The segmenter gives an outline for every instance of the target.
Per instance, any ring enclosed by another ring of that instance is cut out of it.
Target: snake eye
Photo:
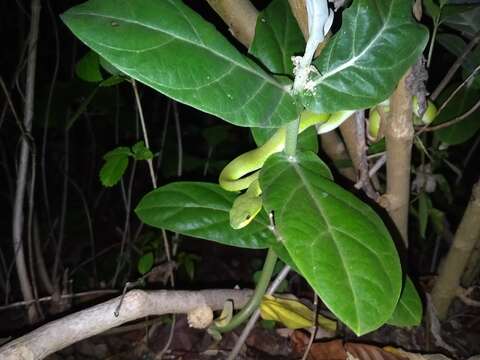
[[[245,219],[246,220],[250,220],[251,219],[251,215],[247,215]]]

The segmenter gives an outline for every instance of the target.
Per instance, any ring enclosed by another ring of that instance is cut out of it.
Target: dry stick
[[[136,84],[136,80],[132,79],[132,85],[138,112],[142,128],[142,130],[146,148],[150,150],[149,140],[144,117],[142,105]],[[178,165],[178,171],[177,175],[180,177],[182,173],[182,165],[183,151],[181,139],[179,116],[176,103],[173,103],[176,128],[177,132],[177,142],[179,147],[178,158],[179,158]],[[173,338],[176,320],[175,313],[172,316],[172,321],[168,339],[163,349],[159,353],[158,358],[161,359],[163,355],[168,349]],[[147,160],[153,188],[157,189],[157,180],[154,171],[152,158]],[[170,247],[164,228],[162,230],[165,252],[168,263],[172,262],[171,261]],[[169,275],[172,288],[175,287],[173,268],[172,268]],[[121,300],[118,309],[116,310],[118,315],[121,304]]]
[[[386,193],[380,197],[379,202],[382,206],[386,208],[390,216],[397,228],[406,248],[408,248],[408,218],[410,187],[411,154],[414,134],[412,118],[412,97],[404,82],[410,71],[408,71],[406,75],[401,79],[391,98],[391,107],[385,130],[387,166],[387,186]]]
[[[168,290],[150,291],[133,290],[126,295],[124,302],[124,309],[118,318],[112,315],[119,300],[119,296],[105,302],[48,323],[23,336],[8,343],[0,348],[0,356],[1,360],[26,359],[33,359],[40,360],[57,351],[79,341],[136,319],[154,315],[188,313],[202,305],[207,305],[214,311],[222,309],[225,301],[232,299],[236,309],[243,307],[252,294],[252,290],[218,290],[188,291],[172,291]]]
[[[47,270],[43,253],[42,251],[39,226],[38,221],[38,217],[35,215],[33,223],[33,242],[35,253],[35,258],[40,279],[42,283],[44,288],[49,294],[53,294],[55,290],[52,282]]]
[[[13,249],[15,249],[15,262],[22,295],[25,300],[33,300],[33,295],[25,259],[23,243],[23,238],[24,216],[23,211],[24,201],[27,179],[27,170],[29,162],[29,146],[26,139],[22,136],[20,155],[17,175],[15,199],[14,203],[12,225]],[[26,93],[24,111],[24,124],[26,132],[29,133],[31,129],[34,112],[34,98],[36,67],[37,47],[41,6],[40,0],[32,0],[31,5],[30,29],[28,51],[28,58],[26,80]],[[28,311],[29,322],[34,323],[38,318],[38,312],[34,306],[29,306]]]
[[[234,360],[237,356],[246,340],[253,328],[260,315],[260,311],[258,308],[252,315],[249,320],[246,324],[240,336],[237,340],[234,347],[231,351],[227,359],[228,360]],[[266,295],[272,295],[280,285],[286,277],[291,269],[291,266],[285,265],[267,290]]]
[[[473,187],[471,198],[456,232],[453,243],[444,262],[442,269],[432,291],[432,302],[440,319],[445,319],[450,304],[456,295],[457,288],[460,286],[460,280],[468,261],[470,255],[476,243],[480,237],[480,181],[479,179]]]
[[[236,39],[240,41],[248,49],[253,40],[255,33],[256,20],[258,15],[257,9],[253,6],[249,0],[207,0],[208,3],[228,26],[230,31]]]
[[[441,124],[434,126],[425,128],[420,130],[418,134],[422,132],[429,132],[438,130],[444,128],[446,128],[460,122],[472,114],[479,108],[480,108],[480,97],[475,104],[467,111],[461,115],[451,120]]]
[[[59,299],[67,299],[83,297],[90,297],[98,295],[100,296],[110,294],[116,294],[120,291],[116,290],[111,290],[105,289],[103,290],[93,290],[84,292],[69,294],[63,294],[59,295]],[[51,296],[47,296],[41,298],[30,301],[21,301],[6,305],[0,307],[0,311],[2,311],[13,308],[29,305],[35,302],[46,302],[56,300],[58,300],[57,297]]]
[[[469,81],[473,78],[480,69],[480,63],[465,80],[458,86],[457,87],[442,104],[439,108],[436,117],[441,112],[454,97]]]
[[[140,120],[143,135],[146,149],[150,149],[148,134],[146,127],[144,118],[143,111],[136,83],[136,81],[132,78],[131,82],[134,93],[135,100],[136,102],[137,110]],[[157,183],[156,178],[153,167],[152,159],[148,159],[147,161],[150,173],[153,188],[156,189],[157,187]]]
[[[319,308],[318,303],[318,296],[315,292],[314,295],[314,310],[315,308],[314,315],[314,328],[310,335],[310,338],[307,346],[305,350],[303,355],[302,360],[306,360],[313,344],[316,334],[318,330],[318,312]]]
[[[386,154],[384,154],[380,156],[380,157],[370,169],[368,173],[369,178],[370,177],[373,177],[377,172],[386,162]]]
[[[112,279],[112,287],[114,287],[120,272],[123,265],[123,254],[125,250],[125,245],[129,236],[130,230],[130,225],[131,205],[132,201],[131,200],[133,189],[133,181],[135,176],[136,170],[136,161],[134,161],[133,164],[128,183],[128,189],[126,193],[125,211],[126,215],[125,218],[121,244],[120,252],[116,269],[114,276]],[[121,180],[122,184],[123,187],[123,180]]]
[[[480,65],[478,65],[466,79],[459,85],[457,87],[442,104],[438,110],[436,115],[437,117],[440,113],[454,97],[475,75],[480,69]],[[426,131],[434,131],[432,130],[427,130],[431,127],[429,123],[421,128],[416,132],[416,136],[417,136]],[[458,122],[464,119],[464,113],[463,115],[459,116],[462,118],[459,120],[457,120],[458,118],[453,119],[454,123]],[[470,115],[470,112],[469,114],[465,116],[466,117]],[[439,124],[441,125],[436,125],[439,126],[444,124]],[[448,126],[452,125],[454,124],[450,124]]]
[[[456,72],[466,59],[469,53],[470,53],[480,40],[480,31],[478,31],[469,44],[465,47],[463,51],[456,61],[453,64],[445,76],[431,95],[431,100],[435,100],[447,85],[450,81]]]
[[[357,111],[355,114],[355,120],[357,140],[356,143],[357,148],[357,152],[359,155],[359,171],[358,180],[356,184],[355,183],[355,188],[359,189],[363,189],[364,193],[371,199],[376,200],[379,196],[373,187],[370,181],[369,172],[369,165],[367,155],[366,135],[365,130],[365,115],[364,111]]]
[[[175,125],[177,141],[178,162],[177,167],[177,177],[181,177],[183,172],[183,149],[181,133],[180,122],[179,112],[178,107],[176,102],[173,102],[172,104],[175,122]]]
[[[91,254],[91,258],[94,259],[96,258],[95,239],[94,231],[92,226],[93,222],[88,205],[87,200],[80,187],[72,178],[65,174],[68,180],[77,192],[81,200],[88,226],[88,231],[90,240]],[[96,282],[98,278],[97,273],[96,263],[94,260],[93,265],[93,273],[94,279]]]
[[[355,115],[353,115],[340,125],[339,129],[346,146],[349,156],[352,162],[355,174],[355,180],[357,180],[359,172],[361,159],[361,155],[358,151],[358,134],[357,125],[355,121]]]
[[[54,69],[52,77],[50,80],[50,84],[47,99],[44,121],[44,127],[42,137],[42,141],[40,157],[41,179],[43,197],[43,201],[45,208],[46,221],[48,228],[52,227],[50,204],[48,193],[47,175],[46,166],[47,142],[49,126],[48,123],[50,121],[52,100],[59,69],[60,57],[59,39],[57,27],[57,17],[53,12],[51,5],[51,1],[47,1],[47,8],[51,21],[52,29],[54,36],[54,40],[55,58]]]
[[[36,152],[35,147],[32,143],[31,154],[31,160],[30,181],[28,193],[28,211],[27,226],[26,230],[27,234],[27,239],[29,260],[29,265],[30,277],[35,300],[39,298],[37,283],[34,269],[35,265],[34,255],[33,236],[32,230],[33,230],[34,199],[34,194],[36,175]],[[36,301],[34,306],[35,306],[40,317],[40,318],[44,318],[44,313]]]
[[[65,238],[65,222],[67,210],[68,194],[68,184],[69,162],[69,129],[65,129],[64,133],[65,147],[64,153],[65,161],[63,172],[64,174],[64,178],[62,190],[62,198],[60,218],[60,227],[58,235],[58,241],[56,249],[53,268],[52,273],[52,277],[55,287],[57,287],[57,292],[60,287],[59,283],[60,283],[59,279],[60,277],[59,273],[59,269],[64,238]]]

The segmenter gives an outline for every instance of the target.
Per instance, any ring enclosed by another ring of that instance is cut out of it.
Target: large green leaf
[[[269,244],[276,241],[268,227],[268,219],[264,212],[259,213],[257,217],[247,226],[239,230],[232,229],[229,222],[229,211],[238,193],[226,191],[217,184],[198,182],[176,182],[161,187],[145,195],[136,208],[135,212],[143,222],[152,226],[169,230],[190,236],[218,242],[223,244],[246,248],[267,248]]]
[[[294,55],[302,54],[305,48],[305,41],[296,21],[292,14],[288,2],[283,0],[275,0],[270,3],[266,9],[259,14],[255,30],[255,36],[249,51],[254,56],[260,60],[262,64],[266,66],[271,73],[293,75],[293,64],[291,58]]]
[[[267,227],[269,223],[265,212],[261,211],[247,227],[237,230],[232,229],[229,223],[229,212],[237,193],[226,191],[216,184],[197,182],[175,182],[159,188],[145,195],[136,208],[135,212],[143,222],[152,226],[169,230],[186,235],[217,242],[222,244],[246,248],[263,248],[272,247],[280,258],[298,272],[296,266],[282,244],[276,239]]]
[[[266,210],[274,212],[277,229],[283,240],[284,244],[300,271],[331,311],[359,335],[376,329],[390,318],[396,306],[401,291],[401,270],[398,255],[388,231],[379,217],[371,208],[324,176],[324,165],[318,157],[311,153],[299,153],[292,160],[286,154],[276,154],[269,158],[262,169],[260,179]]]
[[[480,109],[479,108],[460,122],[448,127],[436,131],[435,134],[441,141],[450,145],[455,145],[463,143],[469,140],[477,133],[480,128],[480,123],[479,119]],[[434,126],[453,119],[467,112],[473,107],[480,97],[480,90],[471,85],[461,89],[455,96],[446,106],[434,121]],[[451,86],[441,95],[445,96],[453,90],[455,86]]]
[[[370,107],[386,99],[392,92],[400,79],[411,65],[418,59],[426,44],[428,36],[427,30],[414,22],[411,16],[411,2],[403,0],[355,0],[351,7],[343,12],[342,27],[338,32],[329,42],[321,54],[313,63],[319,72],[311,75],[312,90],[303,91],[302,100],[307,109],[320,113],[327,113],[348,109],[352,110]]]
[[[286,88],[251,61],[238,52],[215,28],[179,0],[91,0],[83,4],[73,7],[62,15],[62,19],[77,37],[121,71],[170,97],[240,126],[277,127],[296,118],[297,112],[293,99],[288,93]]]
[[[473,37],[480,29],[480,4],[476,4],[466,5],[449,5],[444,8],[442,12],[442,24],[446,25],[456,30],[464,33],[470,37]]]
[[[391,317],[387,322],[388,324],[396,326],[416,326],[420,324],[422,317],[422,303],[419,295],[411,279],[407,276],[398,302],[394,312]]]

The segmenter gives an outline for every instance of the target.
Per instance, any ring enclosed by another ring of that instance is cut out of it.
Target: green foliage
[[[100,171],[100,178],[102,185],[106,187],[110,187],[116,184],[120,180],[124,173],[128,165],[128,157],[132,155],[130,149],[126,147],[118,147],[104,155],[105,162]]]
[[[149,160],[153,158],[153,154],[152,153],[149,149],[145,147],[145,145],[143,141],[138,141],[132,148],[132,153],[135,160]]]
[[[394,312],[391,317],[387,322],[388,324],[398,326],[416,326],[420,324],[422,317],[422,303],[420,298],[411,279],[407,276],[405,280],[403,288],[398,302]]]
[[[116,184],[120,180],[127,168],[129,157],[132,157],[136,160],[147,160],[153,158],[153,154],[149,149],[145,147],[144,142],[140,141],[135,144],[130,150],[128,147],[118,147],[104,155],[105,162],[100,171],[100,179],[103,186],[110,187]]]
[[[100,64],[118,79],[127,75],[174,99],[219,117],[235,125],[251,127],[257,145],[263,143],[275,129],[297,118],[302,108],[328,113],[336,111],[368,108],[386,99],[409,67],[417,60],[427,41],[427,31],[411,19],[410,2],[402,0],[357,0],[343,12],[342,26],[313,63],[318,71],[310,73],[309,88],[294,99],[288,90],[293,81],[291,57],[303,52],[304,40],[286,1],[275,0],[259,15],[255,36],[250,52],[255,61],[243,55],[209,24],[180,0],[145,1],[111,0],[91,0],[67,11],[62,18],[75,35],[100,56]],[[238,194],[226,191],[216,184],[195,182],[176,182],[161,187],[145,195],[134,211],[145,224],[194,237],[232,246],[255,249],[272,248],[283,261],[305,277],[331,311],[359,335],[374,330],[387,321],[398,324],[414,324],[420,316],[418,296],[408,279],[401,297],[401,270],[398,255],[385,225],[370,207],[334,183],[330,169],[312,152],[299,153],[292,159],[281,153],[270,157],[262,169],[260,179],[265,209],[245,228],[234,230],[229,225],[229,212]],[[139,160],[151,159],[153,155],[141,142],[131,148],[121,147],[106,154],[100,177],[105,187],[117,183],[127,168],[129,157]],[[299,149],[318,151],[315,129],[308,129],[300,138]],[[219,146],[226,138],[225,128],[202,132],[211,147]],[[146,249],[137,266],[140,272],[145,273],[153,266],[154,252]],[[185,256],[181,257],[188,275],[193,278],[195,259]],[[266,215],[273,212],[274,222]]]
[[[469,140],[477,133],[480,128],[480,121],[477,120],[480,113],[480,108],[478,108],[463,120],[453,125],[435,132],[436,137],[441,141],[449,145],[456,145],[461,144]],[[480,96],[480,89],[478,89],[473,86],[466,86],[459,91],[446,106],[436,119],[433,125],[437,125],[453,119],[464,114],[472,108],[477,103]],[[453,91],[454,87],[453,86],[445,91],[444,97]]]
[[[415,23],[410,14],[411,5],[409,1],[399,0],[358,0],[353,2],[352,6],[343,12],[342,28],[334,35],[320,55],[313,63],[319,72],[311,75],[312,89],[304,92],[302,96],[302,101],[306,108],[314,112],[327,113],[343,110],[369,108],[385,100],[391,93],[404,73],[417,59],[426,45],[428,34],[425,28]]]
[[[271,242],[276,241],[267,227],[268,221],[266,214],[262,213],[253,220],[250,226],[237,231],[231,228],[229,222],[229,211],[237,194],[222,189],[218,184],[196,182],[176,182],[161,187],[145,195],[134,210],[142,221],[152,226],[178,232],[185,235],[218,242],[227,245],[254,249],[267,248]]]
[[[291,12],[288,2],[281,0],[273,0],[264,11],[259,14],[255,31],[255,37],[249,50],[249,53],[256,57],[273,74],[293,75],[293,64],[290,57],[303,53],[305,46],[305,41],[296,21]]]
[[[139,260],[137,266],[138,272],[143,275],[150,271],[152,268],[154,264],[154,256],[153,252],[147,252],[146,254],[142,255],[142,256]]]
[[[351,194],[335,184],[324,170],[325,166],[317,156],[311,153],[298,153],[295,159],[290,160],[285,154],[277,154],[269,158],[262,169],[260,179],[266,210],[274,212],[277,227],[283,242],[296,265],[330,310],[346,323],[356,334],[360,335],[377,328],[390,318],[395,308],[400,294],[401,272],[398,256],[390,236],[383,223],[373,210]],[[287,210],[295,207],[295,211]]]
[[[174,99],[215,115],[234,124],[241,126],[276,127],[293,120],[297,115],[297,110],[293,100],[283,85],[241,54],[211,25],[179,0],[173,0],[132,2],[128,0],[92,0],[74,7],[63,14],[62,18],[75,35],[122,72],[144,83]],[[265,103],[274,105],[266,108]]]
[[[75,67],[75,72],[78,77],[83,80],[89,82],[99,82],[103,80],[102,75],[100,71],[99,58],[98,54],[92,51],[89,51],[78,61]]]
[[[196,264],[200,262],[203,259],[199,256],[194,254],[184,252],[180,252],[177,256],[176,261],[180,268],[182,267],[184,268],[186,273],[190,280],[193,280],[195,276],[195,270]]]

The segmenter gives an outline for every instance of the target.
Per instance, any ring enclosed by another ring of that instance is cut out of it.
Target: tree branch
[[[133,290],[126,295],[123,302],[122,310],[117,318],[113,314],[121,297],[117,297],[105,302],[72,314],[46,324],[0,348],[0,358],[5,360],[42,359],[51,354],[72,344],[130,321],[149,316],[176,313],[189,313],[198,308],[208,306],[214,311],[222,309],[225,301],[232,300],[236,309],[244,306],[252,294],[252,290],[214,290],[192,291],[169,291],[165,290],[151,291]]]

